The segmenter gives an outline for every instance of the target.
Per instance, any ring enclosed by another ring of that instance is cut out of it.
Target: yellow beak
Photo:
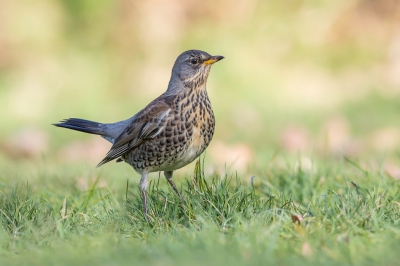
[[[208,65],[212,64],[221,60],[225,57],[222,56],[211,56],[210,58],[203,62],[203,64]]]

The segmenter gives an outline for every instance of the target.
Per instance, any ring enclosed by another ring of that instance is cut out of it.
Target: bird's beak
[[[223,59],[225,57],[221,56],[211,56],[211,57],[202,63],[205,65],[210,65]]]

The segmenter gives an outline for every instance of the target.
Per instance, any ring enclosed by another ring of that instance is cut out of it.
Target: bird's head
[[[210,69],[212,64],[221,60],[225,57],[221,56],[212,56],[207,53],[203,51],[197,50],[188,50],[179,55],[175,62],[174,66],[173,66],[171,78],[168,90],[172,92],[172,89],[176,93],[178,92],[179,88],[183,90],[186,86],[187,87],[201,86],[206,83]]]

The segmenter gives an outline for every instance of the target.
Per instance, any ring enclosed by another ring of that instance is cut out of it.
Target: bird
[[[78,118],[68,118],[54,124],[54,126],[102,136],[113,145],[97,167],[114,160],[127,163],[141,176],[139,185],[143,203],[143,212],[147,220],[148,215],[146,191],[148,187],[148,174],[163,171],[166,179],[172,188],[182,201],[186,202],[178,190],[172,179],[174,171],[183,167],[195,160],[203,153],[212,140],[215,128],[215,119],[212,107],[206,89],[206,85],[211,66],[225,57],[218,55],[212,56],[206,52],[199,50],[188,50],[178,56],[173,66],[170,80],[166,91],[152,101],[140,111],[128,119],[113,123],[101,123]]]

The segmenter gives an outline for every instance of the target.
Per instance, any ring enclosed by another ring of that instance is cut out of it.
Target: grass
[[[124,265],[141,264],[158,265],[279,264],[354,265],[397,264],[398,248],[400,241],[400,196],[398,182],[379,171],[365,171],[353,160],[332,160],[323,162],[313,162],[313,167],[309,170],[292,167],[281,168],[273,167],[266,174],[254,177],[254,182],[247,183],[244,178],[237,176],[205,176],[199,161],[191,178],[179,179],[182,193],[189,205],[184,205],[161,177],[152,180],[149,190],[149,204],[150,222],[146,221],[142,213],[142,201],[136,184],[118,182],[118,186],[101,184],[101,177],[97,176],[86,190],[79,189],[75,183],[74,173],[65,173],[65,177],[48,173],[45,180],[39,177],[47,174],[42,172],[29,182],[22,182],[30,173],[9,173],[1,177],[0,216],[2,226],[0,241],[0,264],[5,265]]]
[[[138,0],[132,6],[125,1],[40,1],[5,3],[8,8],[2,15],[4,38],[0,38],[0,105],[4,108],[0,136],[0,265],[189,265],[240,265],[244,264],[315,265],[397,265],[400,240],[399,180],[386,175],[385,164],[395,176],[400,162],[399,122],[398,61],[395,15],[389,1],[243,1],[238,6],[228,1],[180,1],[179,6]],[[137,176],[127,165],[110,165],[94,170],[95,159],[67,158],[65,151],[77,144],[83,148],[90,143],[90,136],[56,129],[51,124],[67,117],[79,117],[105,122],[128,118],[166,89],[172,65],[178,54],[193,47],[227,57],[214,67],[208,81],[208,89],[217,120],[217,128],[206,159],[206,175],[199,163],[191,175],[182,175],[190,166],[174,173],[174,179],[189,205],[184,206],[162,177],[153,179],[149,191],[150,222],[144,220]],[[37,139],[20,137],[20,133],[31,133],[31,128],[43,134],[44,144],[34,151],[30,160],[24,160],[25,152]],[[239,143],[252,152],[241,167],[228,156]],[[306,156],[313,155],[309,166],[301,167],[301,159],[295,157],[299,149]],[[211,174],[224,164],[228,166],[229,175]],[[212,152],[217,141],[227,146],[227,150]],[[235,170],[256,175],[252,183],[246,175],[235,174]],[[363,160],[340,158],[340,147],[347,155]],[[365,168],[365,162],[372,156],[377,159]],[[289,148],[292,136],[299,147]]]

